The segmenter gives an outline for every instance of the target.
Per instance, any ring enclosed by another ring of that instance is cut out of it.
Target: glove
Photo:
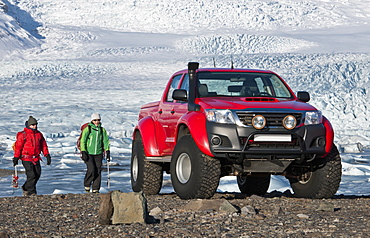
[[[49,154],[45,156],[47,159],[47,165],[50,165],[51,163],[51,158],[50,154]]]
[[[18,164],[19,157],[18,159],[18,157],[14,157],[13,160],[13,166],[19,165]]]
[[[108,150],[104,153],[106,153],[106,158],[107,162],[110,162],[110,150]]]
[[[85,151],[83,151],[81,152],[82,156],[81,157],[84,162],[88,162],[89,158],[87,152]]]

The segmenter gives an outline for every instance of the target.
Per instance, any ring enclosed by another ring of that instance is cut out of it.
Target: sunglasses
[[[101,121],[101,119],[95,119],[92,121]]]

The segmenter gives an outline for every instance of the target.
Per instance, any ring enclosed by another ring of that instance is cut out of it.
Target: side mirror
[[[184,101],[188,101],[187,92],[185,89],[176,89],[173,91],[172,98],[175,100]]]
[[[310,96],[308,92],[304,91],[299,91],[298,93],[297,91],[297,96],[300,101],[306,102],[310,101]]]

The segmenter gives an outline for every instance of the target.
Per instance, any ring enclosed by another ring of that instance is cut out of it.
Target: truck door
[[[175,142],[176,126],[178,120],[183,114],[180,113],[181,103],[178,103],[172,99],[172,94],[174,90],[179,88],[180,82],[183,76],[182,74],[173,77],[172,81],[168,89],[167,93],[162,100],[159,106],[158,117],[158,124],[159,124],[157,128],[159,129],[158,134],[164,134],[164,143],[158,143],[159,149],[162,156],[171,154],[174,147]]]

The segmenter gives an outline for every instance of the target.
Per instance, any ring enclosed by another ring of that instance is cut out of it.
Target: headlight
[[[208,121],[225,124],[235,124],[235,120],[233,115],[231,111],[229,110],[221,110],[211,109],[207,109],[206,111],[205,109],[206,116]]]
[[[294,129],[297,123],[296,118],[294,116],[290,115],[289,115],[285,117],[282,122],[283,122],[283,126],[287,129],[289,130]]]
[[[262,129],[264,128],[266,124],[266,120],[264,116],[260,115],[257,115],[252,118],[252,124],[255,129]]]
[[[321,111],[315,111],[311,112],[306,112],[305,121],[304,125],[318,124],[322,123],[322,115]]]

